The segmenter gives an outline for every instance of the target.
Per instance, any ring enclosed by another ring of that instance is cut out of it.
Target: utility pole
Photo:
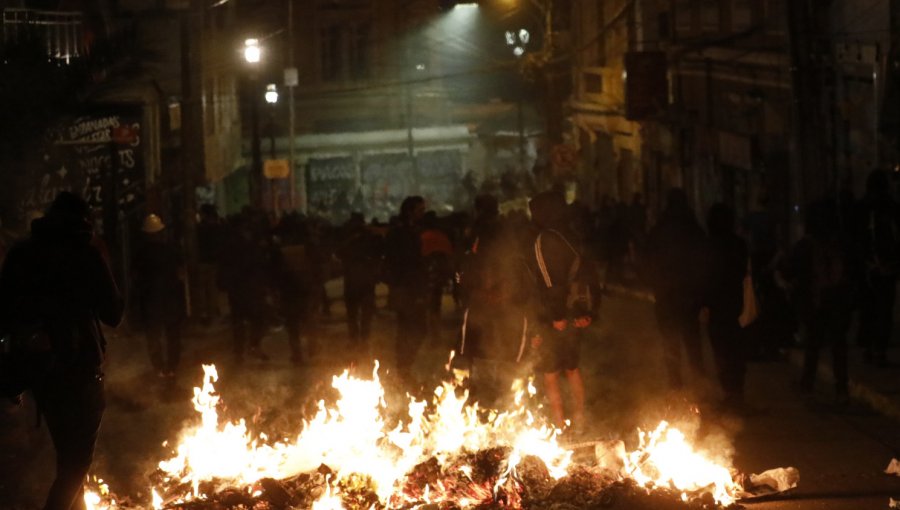
[[[201,0],[188,0],[187,8],[180,13],[182,114],[181,141],[182,170],[181,174],[182,204],[182,238],[187,276],[186,281],[186,291],[187,311],[189,316],[191,309],[190,297],[192,288],[196,288],[195,281],[197,261],[196,230],[196,204],[195,191],[203,166],[203,114],[201,102],[202,66],[202,48],[203,12]]]
[[[288,99],[289,131],[288,135],[290,195],[290,204],[293,209],[299,209],[302,213],[307,213],[307,198],[305,172],[303,172],[298,186],[295,167],[295,89],[298,84],[299,73],[295,66],[294,53],[293,27],[294,21],[293,4],[294,0],[287,0],[288,23],[287,32],[287,47],[288,65],[285,71],[285,85],[288,89]]]

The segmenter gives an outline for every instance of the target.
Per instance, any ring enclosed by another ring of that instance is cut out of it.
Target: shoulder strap
[[[548,288],[552,288],[552,283],[542,251],[542,240],[543,232],[541,232],[536,239],[534,247],[537,262],[545,284]],[[580,268],[581,262],[581,257],[578,251],[572,245],[564,235],[558,231],[550,228],[547,232],[552,232],[562,239],[573,253],[575,257],[569,271],[568,280],[570,282],[574,280]]]

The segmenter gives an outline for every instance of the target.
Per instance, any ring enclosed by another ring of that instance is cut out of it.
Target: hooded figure
[[[702,261],[705,251],[705,235],[689,205],[687,195],[680,188],[672,188],[667,195],[667,205],[658,222],[650,232],[647,245],[647,261],[648,278],[656,299],[655,312],[660,332],[663,338],[666,363],[670,385],[676,390],[684,385],[681,370],[681,348],[683,344],[686,349],[689,364],[697,375],[704,373],[699,327],[699,315],[705,278]]]
[[[33,375],[30,387],[39,411],[48,427],[56,452],[56,477],[50,489],[44,509],[66,510],[83,506],[82,483],[89,470],[104,407],[103,370],[106,343],[99,323],[117,326],[122,317],[123,303],[106,261],[93,244],[88,205],[77,196],[64,192],[57,196],[44,217],[32,222],[31,236],[11,249],[0,273],[0,332],[15,332],[27,327],[41,332],[47,344],[42,350],[48,361],[41,373]]]
[[[559,381],[560,374],[565,372],[572,398],[572,417],[573,431],[579,432],[584,423],[584,390],[580,368],[580,342],[583,331],[591,322],[590,309],[572,309],[570,300],[574,273],[573,267],[580,267],[589,274],[586,262],[568,226],[568,207],[561,193],[549,191],[536,195],[529,204],[533,222],[537,232],[531,247],[533,251],[532,263],[536,277],[536,293],[539,297],[532,319],[532,345],[538,352],[539,360],[537,368],[544,376],[545,388],[556,425],[562,429],[565,422],[562,398]]]

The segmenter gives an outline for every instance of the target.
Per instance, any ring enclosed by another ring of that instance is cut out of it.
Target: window
[[[320,41],[321,49],[321,75],[323,81],[334,81],[338,80],[342,77],[343,67],[343,56],[340,25],[333,25],[322,29]]]
[[[732,0],[731,25],[732,32],[741,32],[749,29],[751,25],[753,16],[751,0]]]
[[[355,80],[365,79],[370,77],[371,69],[371,49],[372,45],[371,36],[371,26],[367,23],[353,26],[351,30],[350,53],[350,77]]]
[[[675,24],[676,36],[682,38],[690,38],[694,33],[694,27],[693,23],[695,6],[691,0],[678,0],[675,7]]]
[[[706,0],[703,5],[702,10],[702,28],[704,33],[719,33],[721,26],[721,16],[719,0]]]

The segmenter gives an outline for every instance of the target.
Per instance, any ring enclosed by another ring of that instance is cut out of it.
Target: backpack
[[[559,232],[555,230],[548,230],[562,239],[575,256],[569,268],[566,284],[568,288],[566,300],[566,306],[573,317],[590,316],[594,310],[594,300],[591,289],[591,282],[589,265],[585,263],[579,251]],[[534,248],[539,269],[546,287],[551,289],[554,285],[547,268],[543,253],[542,239],[545,232],[541,232],[535,241]]]

